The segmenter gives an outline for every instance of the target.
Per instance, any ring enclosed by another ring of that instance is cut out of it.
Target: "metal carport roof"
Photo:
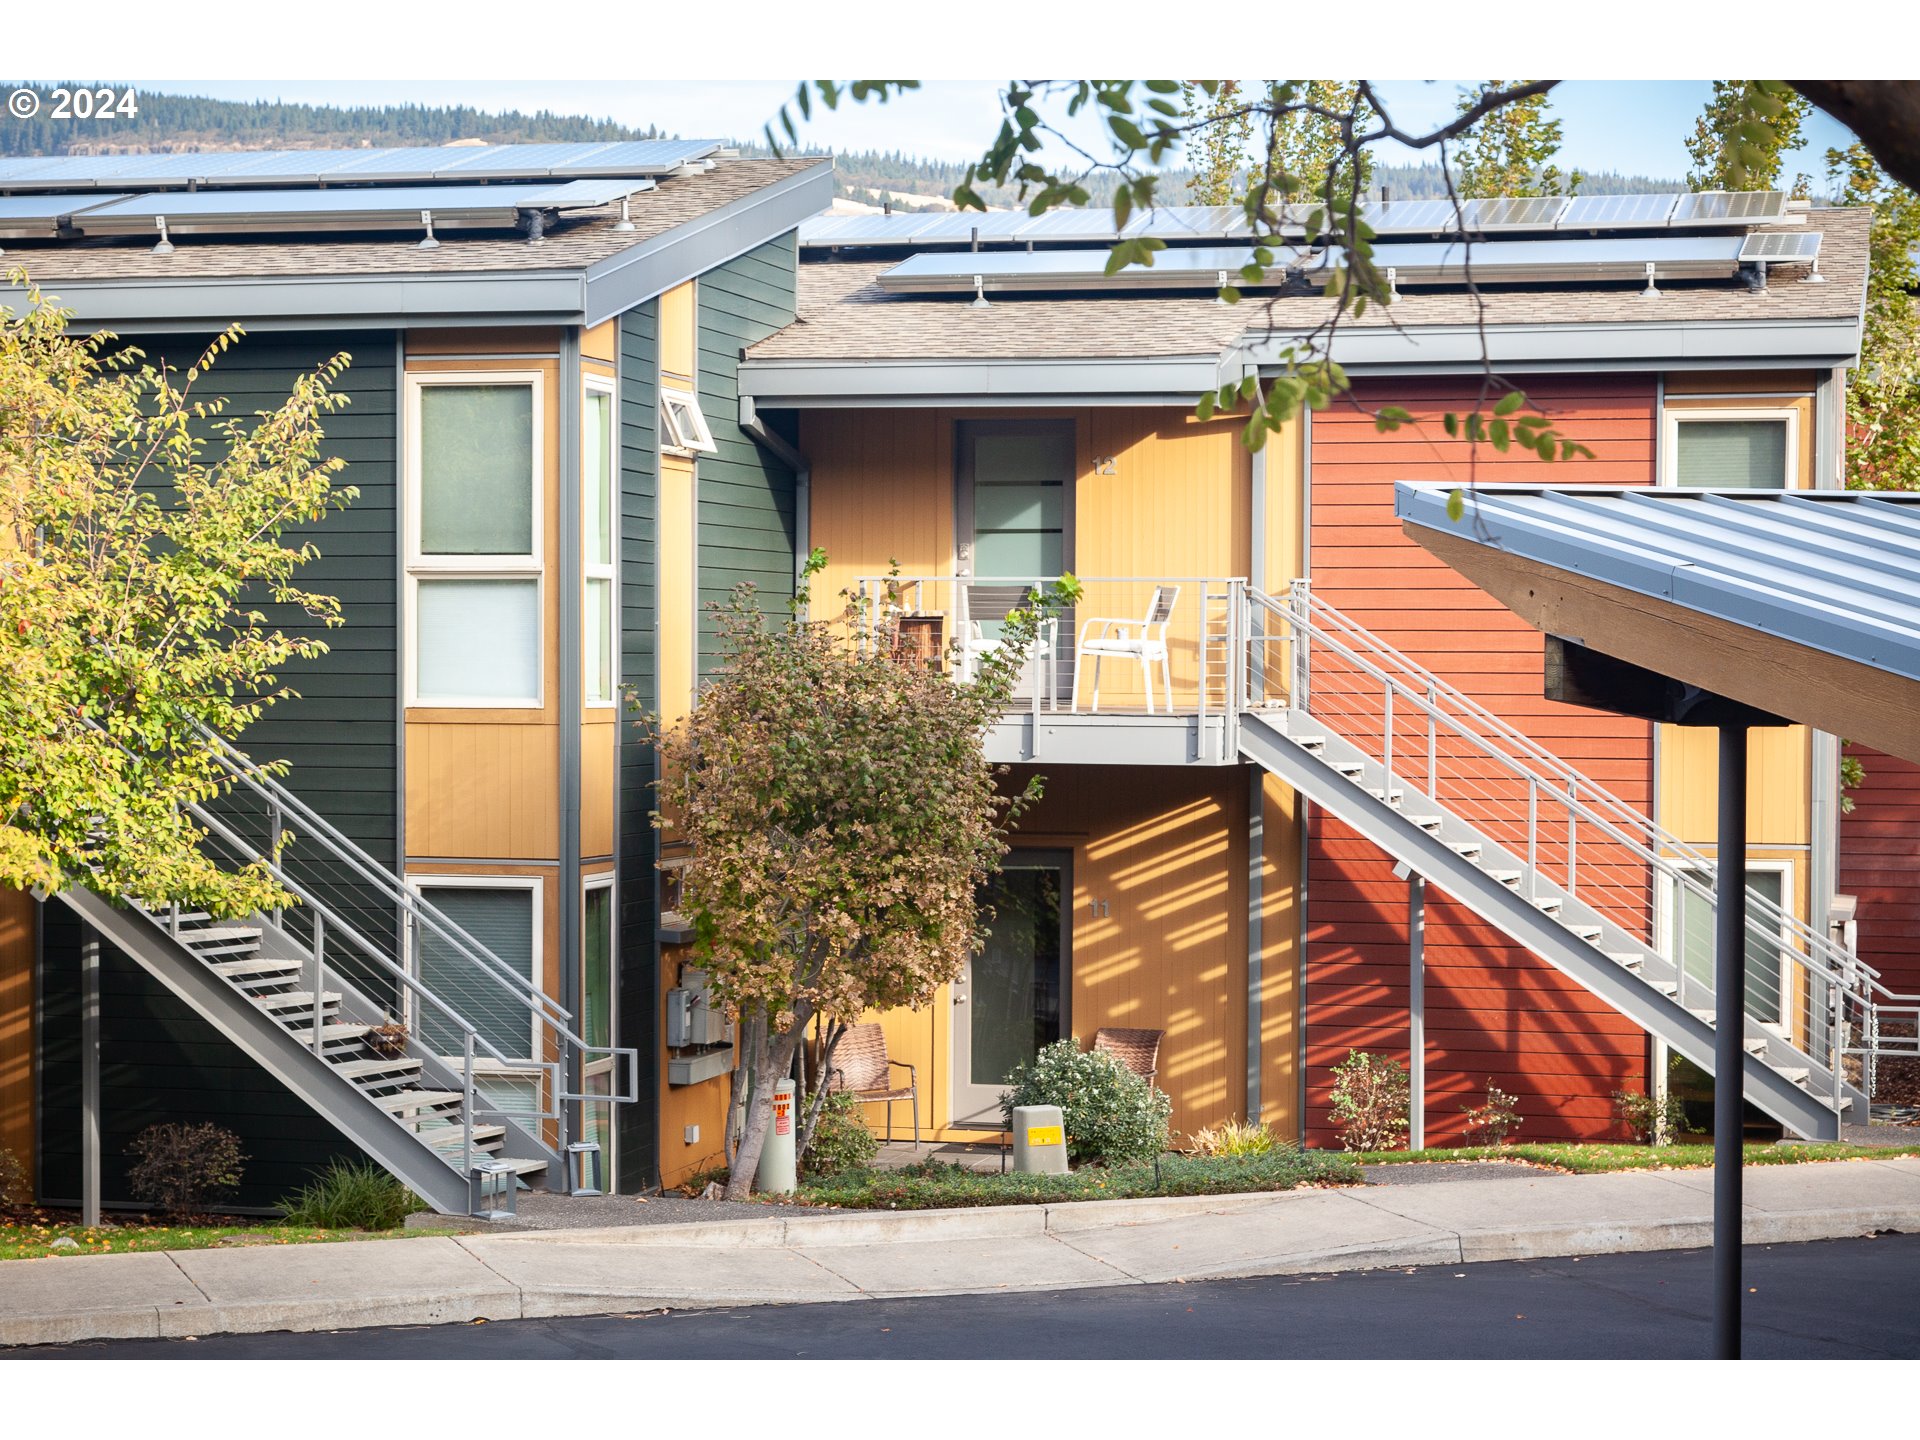
[[[1781,715],[1920,760],[1920,494],[1895,492],[1721,491],[1663,488],[1476,486],[1457,521],[1446,515],[1451,484],[1400,482],[1395,510],[1409,536],[1541,629]]]

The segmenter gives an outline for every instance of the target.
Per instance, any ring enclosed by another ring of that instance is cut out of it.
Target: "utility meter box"
[[[729,1043],[734,1039],[732,1023],[713,1002],[704,972],[686,966],[681,973],[682,984],[690,996],[687,1024],[687,1039],[681,1043],[689,1045],[717,1045]]]
[[[1063,1174],[1069,1171],[1062,1110],[1059,1106],[1041,1105],[1015,1108],[1013,1112],[1013,1150],[1014,1170],[1018,1173]]]
[[[675,988],[667,991],[665,1021],[666,1043],[669,1048],[680,1048],[696,1043],[691,1037],[694,992],[685,988]]]

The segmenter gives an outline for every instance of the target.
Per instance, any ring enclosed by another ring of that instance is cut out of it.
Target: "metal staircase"
[[[1710,973],[1678,963],[1666,936],[1678,930],[1674,915],[1711,916],[1715,899],[1713,862],[1521,732],[1320,600],[1301,581],[1282,599],[1249,588],[1232,653],[1222,659],[1237,698],[1228,731],[1240,751],[1699,1066],[1713,1071],[1716,1010]],[[1877,1055],[1916,1052],[1912,1035],[1887,1036],[1887,1019],[1910,1024],[1920,1000],[1889,994],[1870,966],[1754,889],[1748,888],[1748,955],[1780,960],[1776,984],[1767,964],[1744,1017],[1744,1095],[1787,1128],[1809,1138],[1836,1139],[1844,1116],[1864,1123]]]
[[[579,1106],[630,1103],[638,1096],[638,1052],[588,1044],[573,1030],[572,1017],[527,976],[516,972],[286,789],[235,752],[222,747],[226,794],[191,811],[207,833],[204,849],[229,868],[262,863],[300,904],[237,921],[70,888],[58,897],[332,1124],[365,1154],[406,1183],[440,1213],[495,1214],[506,1189],[524,1180],[557,1189],[572,1185],[568,1159],[597,1149],[573,1134]],[[626,1083],[599,1094],[572,1088],[572,1078],[594,1060],[625,1060]],[[458,974],[458,995],[450,999],[421,982],[417,960],[425,946],[435,949],[444,973]],[[512,1093],[531,1085],[530,1103]],[[519,1036],[526,1053],[503,1038]]]

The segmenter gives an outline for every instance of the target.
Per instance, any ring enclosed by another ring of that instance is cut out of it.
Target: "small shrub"
[[[1347,1059],[1331,1068],[1334,1082],[1331,1099],[1332,1116],[1340,1131],[1343,1147],[1350,1151],[1380,1151],[1400,1148],[1410,1127],[1410,1082],[1407,1070],[1391,1057],[1351,1049]]]
[[[282,1201],[288,1224],[321,1228],[380,1231],[398,1228],[409,1214],[426,1208],[424,1202],[399,1180],[370,1162],[350,1163],[335,1159],[304,1188]]]
[[[1521,1127],[1522,1120],[1517,1111],[1517,1096],[1500,1090],[1489,1077],[1485,1101],[1481,1105],[1464,1107],[1467,1144],[1474,1146],[1496,1146],[1505,1144],[1510,1133]]]
[[[1621,1090],[1612,1093],[1614,1116],[1626,1126],[1638,1143],[1671,1144],[1685,1128],[1685,1106],[1680,1096],[1669,1090],[1663,1103],[1642,1092]]]
[[[29,1197],[23,1166],[11,1150],[0,1146],[0,1212],[26,1204]]]
[[[879,1141],[864,1121],[859,1099],[849,1091],[836,1091],[826,1097],[818,1114],[810,1144],[803,1159],[805,1172],[810,1176],[829,1177],[866,1167],[878,1153]]]
[[[213,1123],[191,1124],[164,1123],[149,1126],[135,1137],[126,1152],[136,1159],[127,1176],[132,1197],[172,1218],[200,1214],[238,1189],[245,1159],[238,1135]]]
[[[1015,1107],[1053,1104],[1061,1108],[1070,1160],[1115,1165],[1150,1160],[1167,1147],[1171,1099],[1132,1072],[1120,1061],[1104,1051],[1083,1052],[1071,1037],[1042,1048],[1031,1063],[1016,1066],[1010,1079],[1013,1088],[1002,1096],[1003,1121],[1011,1128]]]
[[[1205,1127],[1188,1137],[1192,1154],[1208,1157],[1239,1157],[1268,1154],[1281,1146],[1281,1142],[1263,1122],[1231,1119],[1219,1125]]]

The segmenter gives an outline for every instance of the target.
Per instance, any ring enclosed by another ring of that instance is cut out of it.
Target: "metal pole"
[[[1409,1148],[1416,1151],[1426,1148],[1425,1115],[1424,968],[1425,878],[1410,872],[1408,881],[1410,1081],[1410,1123]]]
[[[81,971],[81,1059],[82,1121],[81,1148],[82,1226],[97,1227],[101,1220],[101,1095],[100,1050],[101,1033],[100,940],[92,926],[83,926],[80,951]]]
[[[1744,872],[1747,828],[1747,735],[1744,727],[1728,723],[1719,729],[1719,765],[1716,927],[1715,931],[1714,1274],[1713,1342],[1715,1359],[1739,1359],[1741,1350],[1742,1111],[1743,1107],[1746,893]]]

